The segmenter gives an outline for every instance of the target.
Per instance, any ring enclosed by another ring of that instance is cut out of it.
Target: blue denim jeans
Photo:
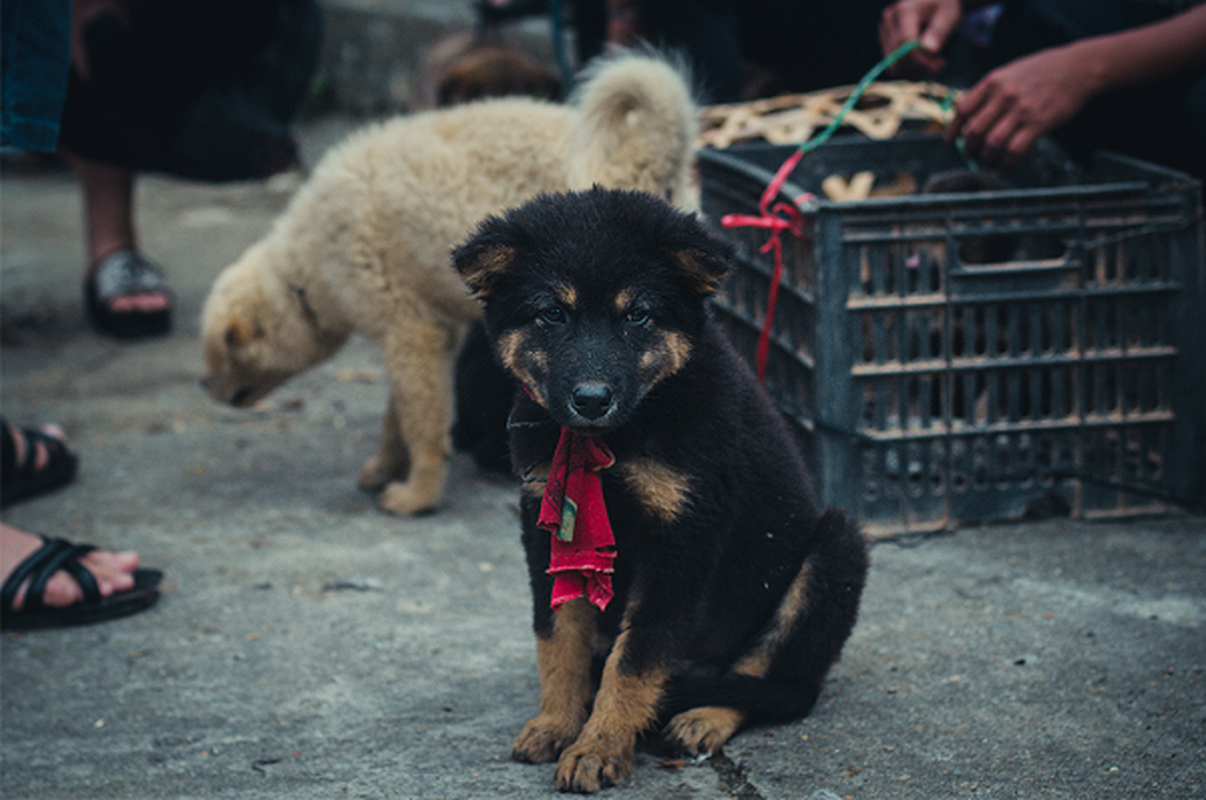
[[[0,83],[3,92],[0,119],[0,146],[53,152],[57,144],[60,120],[65,97],[70,59],[71,0],[2,0],[2,10]]]

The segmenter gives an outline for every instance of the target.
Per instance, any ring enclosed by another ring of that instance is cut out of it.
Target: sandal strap
[[[139,253],[131,250],[119,250],[101,259],[92,270],[92,288],[96,297],[105,300],[132,295],[145,294],[169,294],[169,290],[158,267]]]
[[[45,608],[43,600],[46,587],[52,576],[62,568],[79,583],[84,595],[84,602],[94,602],[100,599],[99,587],[92,573],[77,560],[97,548],[91,545],[78,545],[61,538],[51,539],[42,536],[43,544],[16,567],[4,582],[0,594],[0,609],[10,613],[18,590],[28,578],[31,582],[26,594],[22,613],[36,611]]]
[[[75,477],[79,459],[60,436],[47,433],[42,430],[15,426],[0,416],[0,444],[3,450],[0,468],[0,488],[2,492],[0,502],[3,506],[59,488],[68,483]],[[24,440],[24,451],[18,461],[18,436]],[[38,460],[45,455],[45,462],[39,465]]]
[[[27,604],[29,596],[36,598],[36,609],[44,608],[44,592],[49,581],[56,572],[61,569],[66,570],[79,584],[84,595],[83,602],[90,603],[100,600],[99,586],[90,571],[77,560],[95,550],[96,546],[74,544],[64,539],[55,539],[50,541],[57,547],[55,554],[34,578],[27,593]]]
[[[11,468],[13,478],[36,474],[39,470],[37,464],[39,447],[45,448],[47,455],[46,467],[50,467],[55,459],[65,456],[67,452],[64,442],[60,439],[33,428],[22,428],[20,432],[25,442],[24,451],[19,464],[16,459],[16,443],[12,428],[5,422],[5,454],[4,459],[6,471]]]
[[[0,433],[0,469],[4,477],[15,473],[21,465],[17,465],[16,452],[16,445],[14,429],[4,417],[0,416],[0,425],[3,429]]]
[[[16,566],[4,581],[0,594],[0,609],[7,613],[12,611],[12,604],[20,587],[33,571],[40,569],[46,560],[52,557],[56,549],[46,537],[42,537],[43,544]]]
[[[18,427],[0,416],[0,422],[3,426],[2,442],[3,454],[2,460],[3,478],[7,480],[14,480],[37,472],[36,467],[39,443],[47,447],[48,463],[53,460],[57,452],[51,448],[51,443],[62,443],[58,440],[32,428]],[[21,458],[17,458],[17,433],[23,437],[25,444]]]

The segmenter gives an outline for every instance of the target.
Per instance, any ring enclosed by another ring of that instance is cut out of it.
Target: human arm
[[[1039,137],[1075,117],[1092,98],[1106,91],[1150,85],[1169,78],[1206,67],[1206,5],[1201,5],[1161,21],[1116,33],[1087,38],[1025,56],[996,69],[979,81],[957,104],[955,116],[946,132],[950,141],[962,136],[969,154],[987,164],[1013,166]]]

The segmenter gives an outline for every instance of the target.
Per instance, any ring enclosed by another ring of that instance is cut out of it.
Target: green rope
[[[821,133],[800,145],[800,150],[806,154],[827,141],[843,123],[846,116],[862,98],[868,87],[888,69],[907,54],[920,45],[919,41],[914,39],[903,44],[890,54],[885,57],[864,75],[832,121]]]
[[[913,50],[920,46],[920,41],[913,39],[901,45],[875,65],[861,79],[829,125],[816,136],[801,144],[799,148],[802,153],[810,152],[826,142],[842,125],[849,111],[853,109],[862,98],[869,86],[892,66]],[[979,165],[966,154],[964,137],[960,135],[955,142],[956,148],[970,169],[979,171]],[[948,92],[940,105],[945,112],[949,112],[953,109],[954,92]]]
[[[969,156],[966,151],[966,144],[964,136],[961,133],[955,140],[955,145],[958,152],[965,162],[970,170],[975,171],[980,171],[979,163]],[[949,91],[943,99],[941,103],[941,107],[944,112],[952,112],[954,103],[954,95],[953,91]]]

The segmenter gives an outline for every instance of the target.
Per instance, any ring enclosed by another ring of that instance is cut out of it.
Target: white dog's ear
[[[517,249],[510,245],[497,242],[486,236],[477,236],[453,253],[454,265],[476,298],[483,299],[490,295],[497,282],[511,267],[518,255]]]
[[[227,324],[223,338],[228,349],[233,350],[240,349],[249,344],[261,335],[256,326],[244,320],[236,318],[230,320]]]

